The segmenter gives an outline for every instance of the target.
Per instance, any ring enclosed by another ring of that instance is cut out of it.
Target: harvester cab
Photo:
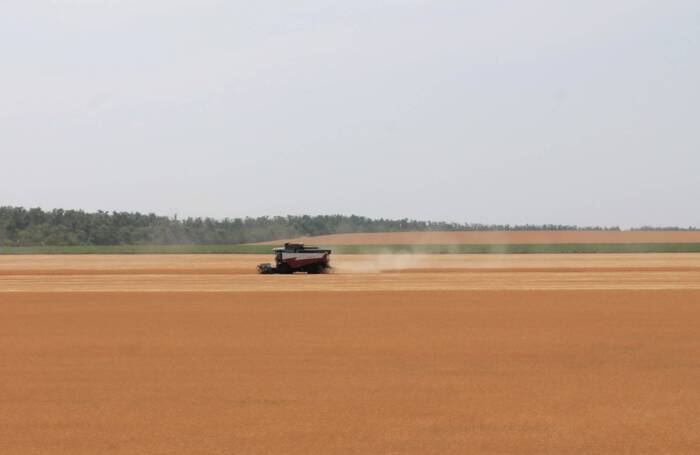
[[[311,274],[315,274],[327,272],[330,267],[330,261],[329,257],[331,250],[314,247],[306,246],[300,243],[285,243],[283,248],[274,248],[276,266],[269,263],[259,264],[257,268],[259,273],[264,274],[289,274],[297,272],[305,272]]]

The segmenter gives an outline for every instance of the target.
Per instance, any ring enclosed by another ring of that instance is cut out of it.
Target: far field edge
[[[564,254],[587,253],[700,253],[700,243],[570,243],[566,244],[404,244],[382,245],[319,245],[330,249],[337,254]],[[0,255],[53,254],[269,254],[276,245],[244,244],[180,244],[178,245],[137,245],[47,246],[0,247]]]

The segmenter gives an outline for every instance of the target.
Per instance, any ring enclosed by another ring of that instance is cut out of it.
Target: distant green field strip
[[[263,254],[271,252],[271,246],[267,245],[216,244],[184,244],[180,245],[117,245],[95,246],[41,246],[19,247],[0,247],[0,254]]]
[[[502,244],[422,245],[318,245],[332,249],[334,253],[343,254],[550,254],[585,253],[700,253],[700,243],[611,243],[609,244]],[[22,247],[0,247],[0,254],[271,254],[272,245],[209,244],[190,244],[186,245],[125,245],[103,246],[44,246]]]
[[[398,254],[414,253],[419,254],[550,254],[583,253],[659,253],[700,252],[700,243],[612,243],[610,244],[473,244],[451,245],[343,245],[332,247],[333,251],[342,254],[377,254],[381,253]]]

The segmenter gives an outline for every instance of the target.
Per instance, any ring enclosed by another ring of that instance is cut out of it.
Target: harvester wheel
[[[292,274],[293,272],[292,268],[288,265],[283,263],[284,264],[280,264],[277,268],[277,273],[282,274]]]

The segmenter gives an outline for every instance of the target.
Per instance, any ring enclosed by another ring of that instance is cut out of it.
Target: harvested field
[[[430,244],[453,245],[464,244],[578,244],[643,243],[700,243],[700,231],[479,231],[472,232],[412,232],[339,234],[291,239],[287,241],[326,245],[392,245],[409,244],[413,245]],[[282,244],[283,240],[268,242],[263,244]]]
[[[279,275],[262,278],[255,271],[256,263],[271,260],[270,255],[178,255],[0,256],[0,290],[7,292],[101,292],[132,292],[195,291],[199,292],[310,291],[415,291],[432,290],[436,291],[526,289],[700,289],[700,254],[520,255],[491,255],[333,255],[334,273],[316,276],[298,275]]]
[[[327,275],[255,276],[254,265],[270,256],[0,256],[0,454],[42,454],[145,453],[154,454],[269,453],[329,454],[432,453],[697,453],[700,449],[700,432],[696,423],[700,407],[700,254],[564,255],[334,256],[336,273]]]

